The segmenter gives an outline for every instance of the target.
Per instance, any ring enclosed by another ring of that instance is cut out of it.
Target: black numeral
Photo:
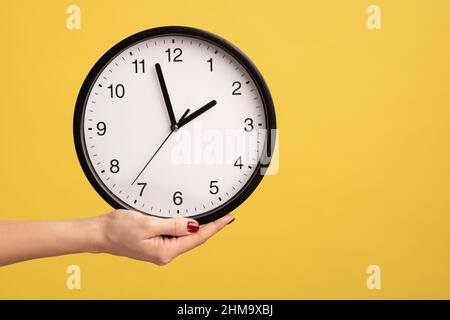
[[[182,62],[182,59],[180,58],[182,54],[182,50],[179,48],[175,48],[172,53],[173,53],[173,61],[171,58],[171,50],[170,48],[165,51],[167,53],[168,57],[168,62]]]
[[[135,73],[139,73],[139,70],[141,70],[142,73],[145,73],[145,62],[143,58],[141,61],[138,61],[136,58],[132,63],[134,66]],[[140,68],[139,67],[140,64]]]
[[[241,89],[241,83],[239,81],[235,81],[234,83],[233,81],[232,87],[235,88],[232,93],[232,95],[241,95],[242,93],[238,91]]]
[[[242,158],[240,155],[234,164],[235,167],[239,167],[241,170],[243,166],[242,162]]]
[[[208,59],[207,61],[210,65],[210,72],[214,71],[213,70],[213,62],[212,58]]]
[[[125,89],[123,85],[121,84],[117,84],[119,85],[113,86],[112,84],[106,88],[110,89],[110,97],[112,98],[116,97],[119,98],[123,98],[123,97],[125,94]]]
[[[110,162],[110,171],[113,173],[118,173],[120,170],[119,165],[119,161],[116,159],[112,159]]]
[[[209,192],[212,194],[217,194],[219,192],[219,188],[217,184],[219,182],[217,181],[211,181],[210,184],[210,188]]]
[[[101,136],[105,135],[106,131],[106,124],[103,122],[98,122],[96,126],[98,131],[97,132],[98,135]]]
[[[173,197],[173,201],[175,205],[181,205],[183,203],[182,194],[180,191],[178,191],[174,193]]]
[[[253,121],[254,120],[250,118],[246,118],[244,121],[246,125],[247,126],[243,129],[247,132],[251,132],[254,128]]]
[[[139,196],[142,197],[145,187],[146,189],[147,183],[137,183],[137,185],[142,186],[140,191]]]

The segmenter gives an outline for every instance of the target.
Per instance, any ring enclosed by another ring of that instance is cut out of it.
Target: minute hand
[[[174,113],[170,99],[167,88],[162,71],[161,67],[159,63],[155,63],[155,67],[158,79],[163,96],[166,108],[167,108],[168,113],[172,128],[176,123],[176,121]]]
[[[178,127],[179,128],[180,128],[186,124],[193,120],[217,104],[218,103],[214,100],[213,100],[208,103],[191,114],[181,119],[180,120],[177,125]]]

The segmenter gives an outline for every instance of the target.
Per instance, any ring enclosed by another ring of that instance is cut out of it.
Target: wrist
[[[82,220],[81,223],[84,223],[86,232],[85,237],[86,241],[84,251],[90,253],[105,253],[105,239],[106,239],[104,230],[105,228],[105,220],[103,216],[97,216],[99,217],[94,217]]]

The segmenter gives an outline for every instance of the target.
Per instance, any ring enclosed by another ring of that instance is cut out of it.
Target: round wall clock
[[[252,62],[238,49],[227,41],[211,33],[188,27],[161,27],[147,30],[128,37],[107,51],[94,66],[83,83],[77,99],[74,118],[74,138],[78,158],[88,179],[98,193],[113,207],[128,209],[163,218],[189,217],[204,223],[214,220],[230,212],[243,202],[255,189],[261,180],[270,161],[276,126],[274,107],[268,87]]]

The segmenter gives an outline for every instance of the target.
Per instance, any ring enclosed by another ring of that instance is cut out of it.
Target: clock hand
[[[190,111],[189,107],[181,117],[179,120],[179,122],[184,120],[184,119]],[[178,125],[177,128],[179,128]]]
[[[172,133],[178,129],[178,126],[176,125],[175,124],[172,128],[171,132],[169,134],[164,140],[159,147],[155,152],[150,159],[136,177],[131,184],[132,185],[134,184],[141,175],[143,172],[153,159],[165,143],[168,140]],[[187,109],[180,119],[180,121],[184,119],[189,112],[190,110],[191,109]]]
[[[170,120],[172,130],[175,125],[176,125],[176,121],[174,113],[170,99],[166,85],[162,71],[161,67],[159,63],[156,63],[155,66],[156,71],[160,86],[164,99]]]
[[[143,172],[153,159],[162,147],[169,138],[174,131],[175,130],[171,130],[171,131],[158,148],[151,157],[149,161],[148,161],[144,167],[139,173],[136,178],[135,178],[131,184],[132,185],[134,184],[141,175]]]
[[[187,109],[180,119],[180,121],[176,124],[171,127],[171,131],[148,161],[144,167],[130,185],[133,185],[141,175],[153,159],[162,147],[172,134],[175,131],[182,126],[191,121],[197,117],[201,114],[208,110],[215,105],[216,105],[216,101],[214,100],[207,104],[190,115],[188,117],[187,115],[191,109]]]
[[[211,108],[217,104],[216,100],[213,100],[208,103],[191,114],[187,116],[182,117],[178,122],[177,125],[178,128],[180,128],[196,118]],[[187,113],[188,112],[184,113],[187,114]]]

